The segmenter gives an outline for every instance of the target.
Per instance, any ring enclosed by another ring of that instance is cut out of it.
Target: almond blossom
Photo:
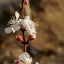
[[[28,35],[32,35],[34,39],[35,37],[36,39],[36,33],[37,33],[35,29],[35,25],[33,21],[31,20],[29,16],[25,16],[25,18],[23,19],[19,19],[20,14],[16,11],[15,14],[15,19],[14,17],[7,23],[10,24],[11,24],[10,27],[5,28],[5,31],[7,34],[13,32],[14,33],[22,28],[21,25],[24,27],[25,27],[26,31],[30,34]]]
[[[26,52],[23,53],[19,55],[19,59],[14,61],[14,64],[32,64],[33,60],[31,56]],[[37,62],[35,62],[35,64],[40,64]]]

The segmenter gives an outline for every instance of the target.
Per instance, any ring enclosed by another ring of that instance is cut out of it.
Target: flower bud
[[[30,35],[29,36],[27,42],[34,40],[36,37],[36,35],[34,34]]]
[[[28,38],[30,41],[35,39],[31,36],[33,35],[29,35],[29,38]]]
[[[19,64],[21,62],[19,60],[15,60],[14,63],[15,64]]]
[[[16,36],[16,40],[21,42],[23,40],[21,35],[17,35],[19,36]]]
[[[27,4],[27,0],[24,0],[24,4],[28,5]]]

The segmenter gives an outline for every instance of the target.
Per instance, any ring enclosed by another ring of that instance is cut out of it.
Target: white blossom
[[[5,28],[5,32],[8,33],[14,32],[12,33],[14,33],[20,29],[21,29],[20,25],[23,25],[28,33],[30,34],[28,35],[32,35],[35,39],[36,37],[36,33],[37,33],[35,29],[35,25],[33,21],[31,20],[29,16],[25,16],[25,18],[23,19],[19,19],[19,15],[20,16],[18,12],[16,10],[15,14],[16,20],[14,17],[7,23],[11,24],[11,26],[7,28]]]
[[[30,58],[30,55],[26,52],[23,53],[19,55],[19,59],[14,61],[14,64],[32,64],[33,60],[31,56]],[[35,62],[35,64],[40,64],[37,62]]]
[[[23,20],[20,22],[26,29],[26,30],[30,35],[35,34],[37,33],[35,29],[35,27],[34,22],[30,20],[29,16],[25,16],[25,18],[20,20]]]
[[[39,64],[37,61],[35,64]]]
[[[24,62],[24,64],[28,64],[26,63],[31,64],[32,63],[32,59],[28,53],[26,52],[24,53],[23,53],[19,56],[19,60]]]

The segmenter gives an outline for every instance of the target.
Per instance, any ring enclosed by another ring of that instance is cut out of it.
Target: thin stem
[[[24,42],[25,42],[25,39],[24,30],[22,30]]]
[[[23,4],[24,4],[24,0],[22,0],[22,12],[21,11],[22,15],[22,18],[24,18],[24,12],[23,14],[24,9],[24,5]]]
[[[23,33],[25,33],[23,29],[22,31],[23,35],[24,45],[24,50],[26,53],[26,49],[25,38],[25,34]]]
[[[26,31],[22,30],[23,35],[24,45],[24,50],[26,53],[26,47],[27,45],[25,43],[25,36],[24,32]],[[22,15],[22,18],[24,18],[24,12],[23,14],[24,8],[24,0],[22,0],[22,13],[21,11]]]
[[[28,45],[24,44],[24,50],[26,53],[27,46]]]

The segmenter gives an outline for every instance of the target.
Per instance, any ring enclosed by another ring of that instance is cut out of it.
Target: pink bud
[[[17,35],[19,36],[16,36],[16,40],[21,42],[23,40],[21,35]]]
[[[19,60],[15,60],[14,63],[15,64],[19,64],[21,62]]]
[[[35,39],[31,36],[33,35],[29,35],[29,38],[28,38],[30,41]]]
[[[36,35],[34,34],[30,35],[29,35],[27,42],[29,43],[29,41],[31,41],[35,39],[36,37]]]
[[[24,0],[24,4],[28,5],[27,4],[27,0]]]

